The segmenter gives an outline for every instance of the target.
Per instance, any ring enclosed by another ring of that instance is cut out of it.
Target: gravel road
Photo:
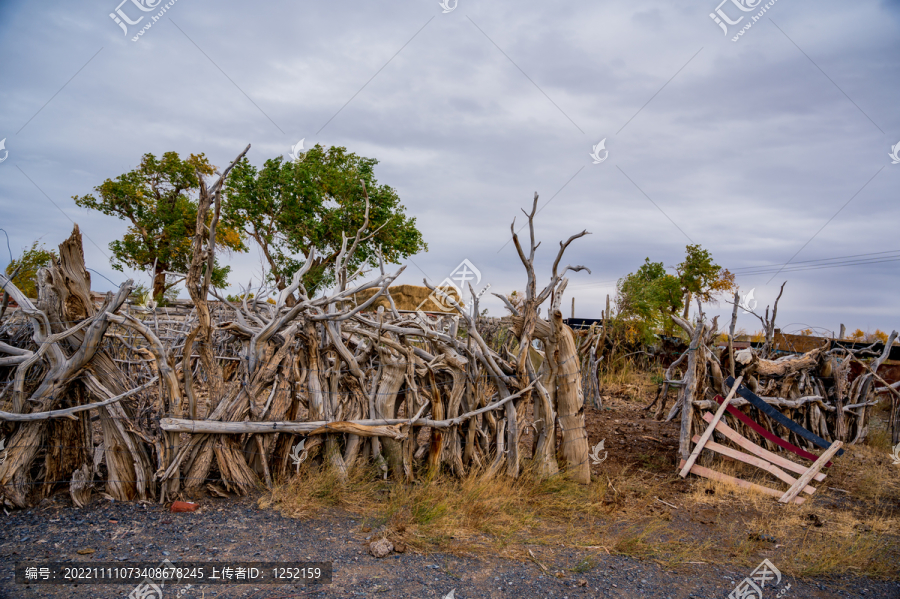
[[[611,556],[600,550],[581,551],[533,547],[535,561],[438,554],[421,555],[408,552],[377,559],[367,553],[368,544],[360,522],[347,516],[299,521],[286,518],[271,510],[259,510],[251,499],[204,500],[196,513],[171,513],[161,506],[96,500],[86,509],[73,509],[65,499],[48,500],[34,509],[4,515],[0,543],[0,598],[123,598],[133,591],[132,585],[17,585],[13,575],[16,562],[62,561],[82,563],[156,561],[316,561],[333,561],[334,579],[331,585],[309,586],[271,585],[169,586],[162,591],[164,599],[236,598],[275,599],[295,597],[400,598],[447,597],[452,590],[456,599],[513,597],[532,598],[724,598],[751,572],[713,564],[687,564],[677,571],[666,570],[654,563],[621,556]],[[797,580],[785,575],[776,587],[767,586],[763,597],[788,599],[845,597],[900,598],[900,583],[847,577]],[[154,594],[142,599],[159,599]]]

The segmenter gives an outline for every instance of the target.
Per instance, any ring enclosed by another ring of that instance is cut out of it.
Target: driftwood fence
[[[190,270],[183,276],[192,301],[190,309],[140,311],[126,302],[134,286],[129,280],[98,304],[93,302],[78,229],[60,246],[60,259],[38,273],[39,298],[32,303],[2,274],[0,285],[19,307],[0,312],[0,495],[6,506],[24,507],[66,487],[76,505],[88,503],[93,490],[119,500],[169,500],[206,491],[243,493],[285,479],[303,462],[321,461],[345,477],[350,467],[365,461],[379,465],[385,474],[404,480],[441,469],[460,475],[470,471],[517,477],[526,465],[543,477],[562,472],[583,483],[590,482],[580,363],[576,337],[563,323],[560,307],[568,271],[584,267],[559,267],[566,247],[586,231],[561,242],[548,285],[538,292],[534,268],[536,195],[528,218],[530,244],[524,249],[513,229],[513,241],[528,276],[524,300],[504,322],[505,341],[489,345],[469,311],[438,290],[442,300],[457,309],[458,319],[441,319],[395,310],[389,287],[403,269],[388,274],[383,267],[375,278],[359,285],[346,267],[367,233],[368,221],[354,236],[345,238],[335,263],[337,282],[330,294],[313,299],[303,285],[304,267],[274,301],[210,302],[210,278],[222,185],[234,162],[214,184],[202,186]],[[373,289],[377,292],[358,306],[352,299],[354,294]],[[369,309],[383,295],[392,308]],[[548,303],[547,320],[537,316],[540,305]]]
[[[733,344],[738,302],[736,293],[727,349],[717,350],[715,340],[719,332],[716,318],[708,322],[700,308],[696,322],[673,318],[690,339],[689,349],[667,368],[660,393],[648,409],[656,405],[656,416],[661,419],[665,412],[669,387],[679,389],[678,398],[666,417],[667,422],[680,415],[681,424],[679,452],[681,460],[688,460],[692,449],[692,439],[708,427],[702,416],[705,410],[714,412],[720,407],[714,396],[727,396],[730,386],[727,378],[741,376],[745,386],[786,417],[829,443],[840,441],[844,444],[860,443],[868,437],[871,412],[882,394],[889,394],[891,399],[890,426],[893,444],[900,442],[900,384],[890,385],[877,374],[878,369],[887,358],[898,333],[894,330],[880,352],[873,346],[853,350],[838,345],[830,350],[823,346],[801,355],[788,355],[775,359],[773,339],[777,302],[769,319],[768,307],[763,322],[766,340],[761,349],[734,351]],[[739,396],[730,402],[775,436],[807,450],[815,449],[809,440],[774,420]],[[780,447],[727,412],[723,419],[729,427],[769,451],[780,451]],[[854,361],[863,368],[863,374],[850,381],[851,365]],[[680,380],[674,374],[683,368]]]

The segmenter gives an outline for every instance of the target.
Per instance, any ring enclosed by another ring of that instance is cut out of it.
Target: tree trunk
[[[165,266],[157,263],[156,271],[154,274],[153,282],[152,299],[156,300],[162,298],[166,290],[166,281]]]
[[[589,444],[585,427],[584,410],[584,401],[577,350],[572,330],[562,322],[562,313],[556,309],[552,314],[551,325],[557,340],[557,353],[554,359],[558,365],[556,402],[561,433],[561,442],[560,453],[569,475],[579,483],[590,484]]]

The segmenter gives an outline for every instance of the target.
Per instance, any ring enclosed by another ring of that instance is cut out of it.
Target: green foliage
[[[147,307],[151,297],[151,289],[143,284],[138,284],[132,291],[129,298],[137,305],[143,307]],[[171,304],[179,295],[178,289],[174,287],[170,287],[162,294],[155,296],[154,300],[156,303],[157,307],[163,307]]]
[[[697,245],[687,245],[685,260],[676,267],[676,274],[667,273],[662,262],[651,262],[648,257],[639,269],[618,281],[616,301],[617,317],[625,326],[630,341],[640,340],[648,344],[652,343],[654,334],[661,331],[669,335],[674,334],[674,323],[672,318],[688,307],[692,298],[698,298],[703,302],[714,301],[716,296],[734,288],[734,275],[714,263],[711,253]]]
[[[238,304],[242,303],[245,296],[243,295],[232,295],[228,294],[230,295],[226,295],[226,301],[233,303]],[[253,299],[256,295],[252,293],[246,294],[246,298],[248,301]]]
[[[241,228],[260,245],[269,264],[271,281],[281,290],[288,286],[292,276],[303,264],[303,255],[308,255],[311,248],[316,248],[318,256],[303,282],[310,293],[335,281],[333,266],[341,246],[342,232],[352,237],[364,222],[365,200],[362,179],[370,199],[369,232],[377,231],[372,238],[362,243],[350,264],[350,272],[364,266],[377,267],[377,247],[381,247],[386,262],[393,263],[427,248],[413,218],[407,217],[395,190],[388,186],[378,184],[372,172],[378,160],[358,156],[342,147],[324,148],[317,144],[295,161],[285,161],[280,157],[266,161],[259,171],[245,158],[233,170],[227,182],[223,220],[235,229]]]
[[[659,330],[671,331],[671,315],[681,308],[683,294],[679,278],[666,272],[662,262],[651,262],[647,257],[644,264],[636,271],[618,281],[616,301],[617,319],[627,322],[628,341],[641,341],[647,344],[652,343],[654,334]]]
[[[727,270],[714,263],[711,253],[697,245],[686,245],[686,258],[677,268],[681,286],[685,293],[689,293],[703,302],[712,302],[717,295],[734,288],[734,275]],[[685,300],[690,301],[690,295]]]
[[[151,291],[145,284],[137,284],[132,291],[129,297],[138,306],[146,307],[151,297]]]
[[[121,271],[124,266],[143,271],[155,267],[153,274],[153,296],[161,296],[176,284],[177,280],[166,278],[165,271],[185,273],[190,263],[192,239],[196,225],[197,211],[196,195],[199,191],[200,177],[213,174],[215,170],[203,154],[193,155],[183,161],[176,152],[166,152],[160,159],[149,153],[143,156],[139,167],[112,180],[108,179],[95,188],[97,195],[73,196],[77,205],[125,220],[130,224],[122,239],[111,242],[109,246],[113,254],[112,266]],[[245,249],[240,232],[226,226],[217,228],[217,245],[220,249],[241,250]],[[212,278],[214,286],[225,287],[229,267],[216,265]]]
[[[59,258],[56,251],[46,249],[44,245],[35,240],[29,248],[23,250],[22,255],[10,262],[5,271],[10,276],[19,268],[19,273],[11,280],[27,298],[37,298],[37,273],[40,268],[45,267]]]

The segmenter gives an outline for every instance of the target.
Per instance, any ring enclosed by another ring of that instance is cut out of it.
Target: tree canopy
[[[686,246],[686,255],[684,261],[677,266],[677,271],[683,294],[684,317],[686,317],[692,297],[696,297],[702,302],[709,302],[714,301],[715,297],[734,288],[734,275],[714,262],[710,252],[702,248],[699,244]]]
[[[153,297],[158,298],[179,281],[175,278],[167,278],[166,272],[185,273],[190,263],[191,245],[197,218],[197,195],[201,177],[213,174],[216,170],[202,153],[182,160],[176,152],[167,152],[159,159],[150,152],[144,155],[138,168],[118,176],[115,180],[108,179],[94,189],[97,195],[73,196],[77,205],[125,220],[130,224],[123,238],[110,243],[113,268],[122,271],[124,266],[143,271],[153,270]],[[220,225],[216,238],[218,249],[245,250],[240,230]],[[212,276],[214,285],[224,287],[229,266],[219,266],[218,261]]]
[[[654,333],[661,331],[667,334],[672,334],[674,323],[671,317],[681,314],[686,317],[693,296],[704,302],[715,301],[717,296],[734,288],[734,275],[714,262],[710,252],[697,245],[687,245],[684,260],[675,269],[675,274],[667,273],[662,262],[651,262],[648,257],[639,269],[618,281],[616,303],[618,316],[631,323],[632,333],[646,342],[650,342]]]
[[[6,275],[11,276],[18,268],[18,273],[11,281],[24,293],[27,298],[37,298],[37,273],[40,268],[45,267],[59,258],[55,250],[47,250],[44,245],[35,240],[30,248],[24,249],[20,256],[12,260],[6,268]]]
[[[334,262],[341,249],[342,233],[352,237],[364,223],[367,192],[369,200],[369,236],[360,246],[350,265],[350,273],[366,266],[378,266],[377,252],[380,247],[386,262],[393,263],[427,248],[413,217],[407,217],[396,191],[387,185],[379,185],[374,176],[375,159],[358,156],[342,147],[325,148],[317,144],[291,162],[279,157],[267,160],[261,169],[252,166],[246,158],[236,165],[227,181],[223,209],[223,222],[235,229],[242,229],[259,244],[268,264],[270,281],[279,289],[285,288],[313,247],[318,253],[304,283],[310,293],[334,282]]]

